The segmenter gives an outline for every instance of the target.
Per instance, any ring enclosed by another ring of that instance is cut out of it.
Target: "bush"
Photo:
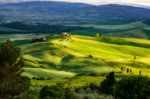
[[[61,86],[62,85],[58,85],[56,86],[52,86],[50,87],[46,86],[41,89],[40,94],[40,99],[77,99],[75,92],[67,88],[66,89]]]
[[[114,96],[118,99],[149,99],[150,96],[149,92],[150,94],[150,78],[140,76],[136,76],[123,78],[117,82],[116,81],[114,77],[114,73],[112,71],[106,78],[105,80],[101,82],[100,91],[103,93],[110,95],[110,94]]]
[[[31,78],[35,80],[36,78],[37,77],[33,77]]]
[[[92,59],[94,57],[91,55],[87,56]]]
[[[121,79],[116,86],[115,95],[117,97],[121,99],[148,99],[149,95],[150,96],[149,92],[150,94],[150,79],[149,79],[145,77],[126,77],[128,78]]]
[[[83,93],[81,94],[82,93],[78,94],[76,99],[114,99],[112,96],[106,95],[95,93]]]
[[[99,87],[95,84],[94,83],[90,83],[89,87],[90,87],[91,90],[97,90]]]
[[[42,77],[38,78],[34,78],[37,80],[46,80],[46,78]]]
[[[77,96],[74,91],[71,90],[67,88],[66,90],[65,88],[65,95],[64,99],[77,99]]]
[[[15,97],[11,97],[10,99],[38,99],[39,93],[40,92],[36,89],[31,89],[26,92],[20,95]]]
[[[63,99],[64,97],[64,91],[65,91],[63,87],[61,86],[54,86],[48,87],[50,86],[46,86],[42,88],[40,92],[40,97],[39,95],[40,99]]]

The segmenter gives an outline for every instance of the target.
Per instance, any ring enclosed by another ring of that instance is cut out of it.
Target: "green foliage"
[[[114,96],[101,94],[95,93],[80,93],[76,96],[79,97],[76,99],[116,99],[112,97]]]
[[[87,29],[89,28],[78,26],[73,26],[57,25],[52,25],[39,23],[37,24],[30,23],[30,24],[22,22],[11,22],[9,23],[3,23],[1,24],[0,22],[0,32],[4,34],[21,33],[19,34],[30,33],[61,33],[63,31],[70,32],[68,31],[79,30]]]
[[[145,77],[126,77],[128,78],[121,79],[116,86],[115,95],[117,97],[121,99],[148,99],[149,96],[150,98],[150,79]]]
[[[65,94],[64,93],[65,89],[61,86],[52,86],[50,87],[46,86],[42,88],[40,92],[39,98],[42,99],[50,99],[48,98],[53,99],[63,99],[63,98]]]
[[[2,99],[6,99],[8,97],[15,96],[20,94],[24,92],[28,89],[30,85],[30,81],[29,79],[25,77],[22,77],[20,76],[21,72],[22,67],[23,69],[24,64],[24,60],[25,59],[21,58],[20,49],[16,47],[8,40],[4,43],[5,44],[0,45],[0,98]]]
[[[40,97],[39,95],[40,99],[77,99],[77,97],[74,91],[69,88],[65,88],[60,84],[58,85],[57,83],[57,85],[49,87],[48,86],[44,86],[40,91]]]
[[[18,95],[21,93],[19,92],[24,92],[28,90],[30,86],[30,79],[27,77],[18,77],[17,79],[13,81],[9,87],[9,88],[6,89],[10,89],[9,92],[10,93],[12,94],[10,95]],[[13,92],[12,90],[13,88]]]
[[[110,73],[106,78],[105,80],[101,82],[100,90],[102,93],[112,95],[118,99],[149,99],[150,95],[149,96],[150,90],[150,79],[146,77],[138,76],[131,76],[123,78],[117,82],[116,82],[114,77],[114,73]]]
[[[66,88],[65,91],[65,95],[64,99],[77,99],[77,94],[76,96],[75,92],[68,88]]]
[[[96,84],[92,83],[89,85],[91,90],[95,90],[99,88]]]
[[[38,95],[39,97],[39,90],[35,89],[31,89],[27,91],[26,92],[16,97],[10,98],[13,99],[39,99]]]
[[[116,81],[114,76],[114,72],[109,73],[106,77],[106,79],[101,82],[100,89],[101,92],[107,94],[113,94],[114,89],[114,85]]]

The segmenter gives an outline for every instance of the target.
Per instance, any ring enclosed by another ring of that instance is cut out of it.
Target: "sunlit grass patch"
[[[51,69],[37,68],[25,68],[23,69],[24,71],[23,75],[28,76],[31,78],[36,77],[51,78],[66,78],[69,77],[67,78],[75,76],[75,73],[68,72],[64,71],[55,70]]]

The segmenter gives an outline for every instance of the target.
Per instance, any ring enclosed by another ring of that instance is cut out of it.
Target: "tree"
[[[106,79],[105,79],[101,82],[100,89],[101,92],[107,94],[113,94],[114,88],[114,84],[115,86],[116,80],[114,74],[114,72],[110,72],[106,77]]]
[[[121,67],[121,71],[125,70],[123,69],[125,68]]]
[[[15,96],[19,95],[24,92],[28,89],[30,85],[30,81],[29,78],[26,77],[22,77],[21,74],[22,69],[24,65],[24,60],[21,56],[21,52],[19,48],[16,47],[12,44],[10,40],[7,40],[4,44],[0,45],[0,99],[7,99],[9,97]]]
[[[149,99],[150,95],[149,92],[150,94],[150,79],[145,77],[140,76],[138,77],[134,76],[132,77],[127,77],[120,80],[119,81],[117,85],[116,86],[115,95],[117,98],[118,99]]]
[[[142,72],[142,71],[140,69],[139,74],[140,77]]]
[[[87,56],[92,59],[94,57],[91,55]]]
[[[129,68],[127,68],[127,73],[129,73]]]

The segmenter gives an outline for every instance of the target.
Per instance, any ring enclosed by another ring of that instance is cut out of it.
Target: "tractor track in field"
[[[99,60],[103,62],[103,63],[108,65],[109,66],[114,67],[112,68],[118,69],[115,67],[118,67],[110,63],[103,59],[99,58]]]

